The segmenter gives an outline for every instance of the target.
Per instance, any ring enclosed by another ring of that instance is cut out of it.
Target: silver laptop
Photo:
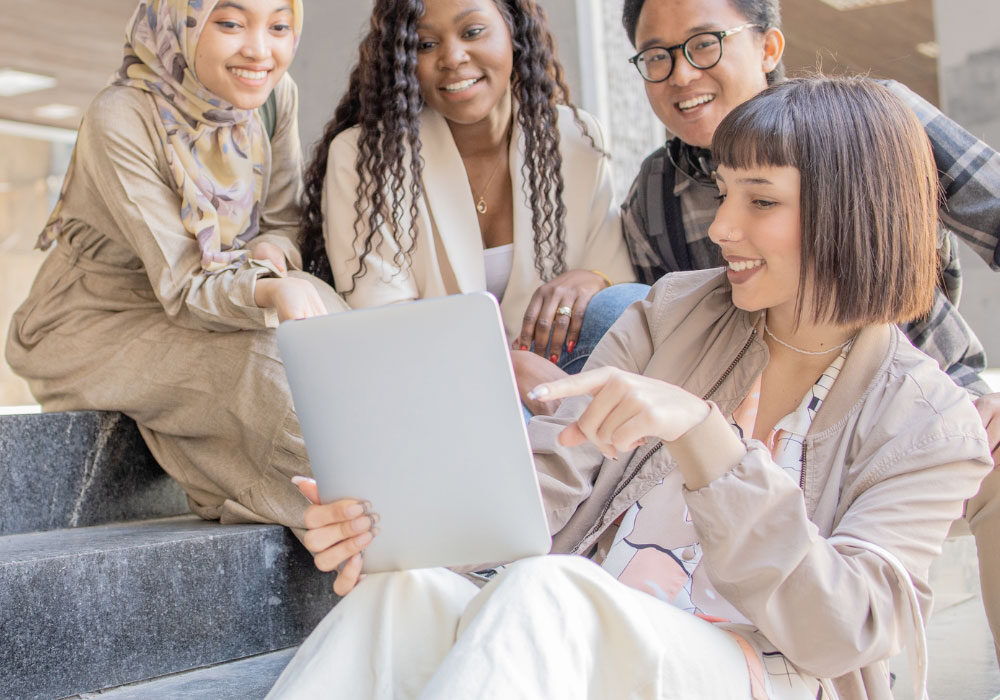
[[[509,561],[549,551],[550,538],[497,303],[489,293],[473,293],[348,312],[281,324],[276,335],[314,474],[323,503],[346,497],[369,500],[381,517],[379,534],[364,552],[365,573],[437,566],[462,566]]]

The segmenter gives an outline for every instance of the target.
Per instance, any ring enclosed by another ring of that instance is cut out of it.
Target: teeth
[[[451,92],[458,92],[474,85],[479,79],[469,79],[444,86],[444,90]]]
[[[702,104],[710,102],[715,99],[715,95],[704,95],[678,103],[678,107],[682,110],[689,110]]]
[[[267,75],[267,71],[252,71],[236,68],[231,68],[230,70],[239,77],[251,80],[261,80],[265,79]]]
[[[756,259],[758,260],[738,261],[733,261],[729,262],[729,269],[738,272],[756,268],[763,264],[763,259]]]

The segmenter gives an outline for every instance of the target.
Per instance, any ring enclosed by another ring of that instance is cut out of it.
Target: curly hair
[[[747,21],[758,25],[757,31],[763,32],[771,28],[780,29],[781,23],[780,0],[729,0],[730,4],[745,17]],[[622,15],[622,22],[631,43],[635,47],[636,31],[639,17],[646,0],[625,0]],[[773,70],[766,74],[767,85],[773,85],[783,80],[785,76],[784,62],[780,60]]]
[[[414,229],[418,201],[422,195],[419,120],[424,104],[416,77],[417,51],[417,25],[425,10],[424,0],[376,0],[368,33],[360,44],[359,58],[350,75],[349,87],[326,126],[306,171],[300,243],[306,270],[332,284],[332,271],[325,247],[321,202],[330,144],[338,134],[354,126],[360,126],[356,167],[360,179],[354,204],[356,247],[360,251],[350,290],[367,271],[365,257],[382,243],[381,225],[386,224],[398,248],[393,261],[400,270],[409,266],[416,241]],[[557,105],[570,106],[578,126],[594,148],[600,151],[571,101],[544,12],[533,0],[493,0],[511,33],[513,53],[512,95],[517,104],[517,121],[524,135],[525,156],[522,171],[527,185],[534,235],[535,267],[544,280],[565,272],[565,214]],[[409,230],[400,230],[403,213],[409,213]]]

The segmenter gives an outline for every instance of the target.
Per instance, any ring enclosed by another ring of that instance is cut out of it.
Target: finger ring
[[[560,307],[556,310],[557,315],[566,316],[572,316],[572,307],[564,305]]]

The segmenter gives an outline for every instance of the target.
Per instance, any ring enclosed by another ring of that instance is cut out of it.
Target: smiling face
[[[728,264],[728,278],[732,286],[733,302],[737,307],[747,311],[770,309],[782,314],[794,314],[799,290],[802,239],[800,205],[801,175],[795,167],[756,167],[748,169],[734,169],[719,165],[718,184],[723,200],[708,234],[719,247]]]
[[[718,64],[706,70],[697,69],[690,65],[678,49],[674,54],[674,69],[669,78],[661,83],[644,82],[649,102],[660,121],[675,135],[688,144],[701,147],[709,147],[716,127],[731,110],[767,87],[766,74],[778,65],[783,47],[783,39],[778,29],[770,29],[764,36],[755,28],[749,27],[722,40],[722,57]],[[693,35],[705,31],[726,31],[750,21],[728,0],[646,0],[640,13],[636,29],[636,50],[640,51],[653,46],[667,47],[680,44]]]
[[[283,0],[221,0],[212,11],[197,42],[194,70],[197,77],[204,87],[238,109],[254,109],[261,106],[287,69],[294,55],[295,43],[292,7]]]
[[[510,84],[513,65],[513,50],[510,32],[493,0],[428,0],[425,4],[426,10],[418,25],[417,78],[424,101],[453,124],[472,125],[490,119],[505,123],[509,117],[510,103]]]

